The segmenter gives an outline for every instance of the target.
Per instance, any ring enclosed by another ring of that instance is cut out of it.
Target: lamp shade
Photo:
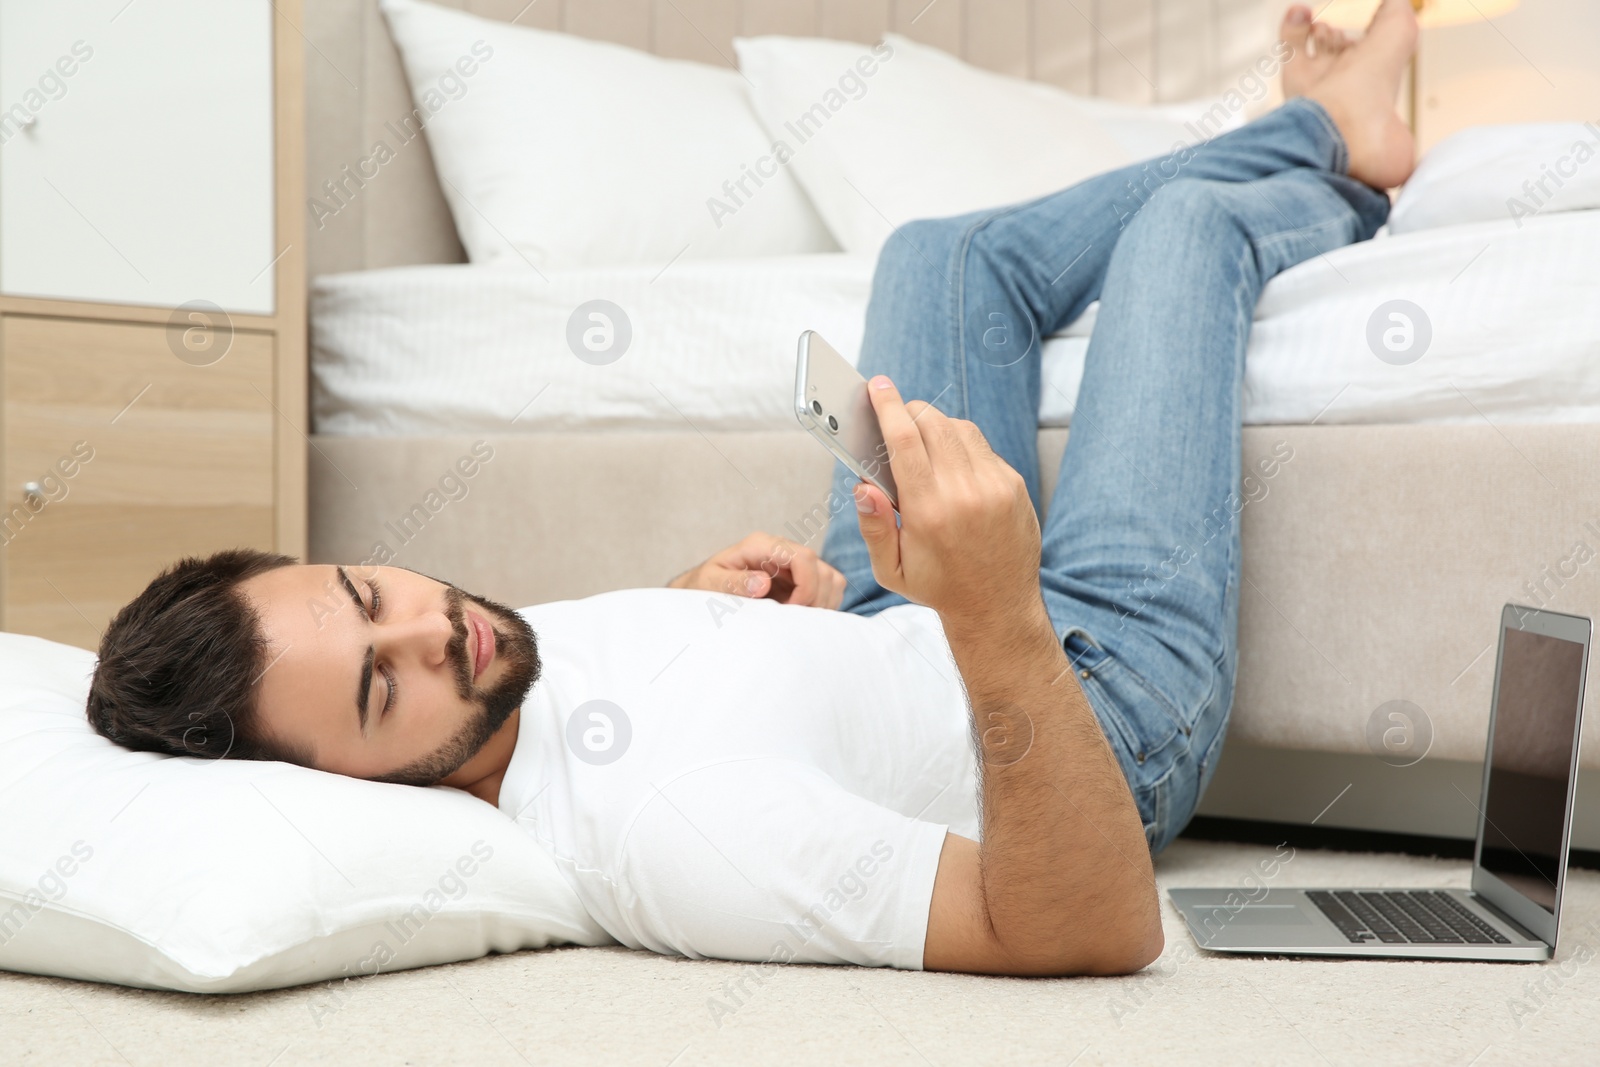
[[[1414,1],[1414,6],[1418,7],[1418,24],[1426,29],[1456,25],[1496,18],[1505,14],[1517,6],[1518,0],[1425,0],[1420,5]],[[1369,23],[1379,4],[1379,0],[1330,0],[1324,7],[1312,0],[1311,5],[1318,19],[1338,28],[1363,28]]]

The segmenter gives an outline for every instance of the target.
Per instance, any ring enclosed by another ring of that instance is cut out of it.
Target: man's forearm
[[[889,379],[877,375],[867,390],[884,435],[900,497],[896,508],[879,488],[863,482],[854,489],[859,525],[878,584],[937,611],[967,690],[981,754],[982,842],[947,834],[934,881],[923,964],[938,969],[1013,974],[1111,973],[1137,970],[1160,952],[1161,932],[1148,850],[1126,782],[1053,630],[1039,591],[1041,539],[1037,513],[1025,479],[994,451],[977,427],[919,402],[904,404]]]
[[[1036,592],[1001,609],[944,616],[945,632],[969,694],[980,761],[983,836],[980,851],[984,906],[995,937],[1020,963],[1038,963],[1041,969],[1119,970],[1160,942],[1159,912],[1148,848],[1128,785]]]

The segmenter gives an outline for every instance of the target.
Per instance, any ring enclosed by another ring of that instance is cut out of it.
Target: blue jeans
[[[1348,177],[1345,143],[1321,106],[1301,98],[1238,130],[1191,149],[1096,177],[1028,204],[900,226],[884,247],[876,269],[859,364],[863,375],[887,374],[904,394],[976,423],[999,454],[1025,477],[1037,510],[1040,498],[1037,441],[1042,339],[1064,328],[1097,299],[1101,302],[1056,491],[1042,523],[1041,587],[1046,606],[1129,783],[1153,851],[1163,848],[1188,823],[1217,764],[1233,695],[1239,585],[1241,391],[1247,341],[1258,296],[1270,277],[1306,259],[1372,236],[1388,216],[1388,197]],[[849,580],[843,609],[867,615],[904,601],[875,583],[853,507],[836,508],[821,554]],[[833,491],[847,502],[855,479],[840,466]]]

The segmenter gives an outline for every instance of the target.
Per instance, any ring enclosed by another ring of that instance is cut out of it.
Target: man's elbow
[[[1157,960],[1164,949],[1164,934],[1158,918],[1112,930],[1088,943],[1080,943],[1061,955],[1053,969],[1060,976],[1081,976],[1110,977],[1136,973]]]
[[[1159,901],[1155,894],[1140,891],[1116,904],[1102,900],[1098,908],[1090,911],[1097,918],[1086,930],[1080,927],[1078,933],[1090,935],[1077,943],[1074,973],[1097,976],[1111,976],[1131,974],[1143,969],[1159,958],[1165,946]]]
[[[1095,958],[1093,967],[1081,973],[1099,976],[1116,976],[1136,973],[1156,961],[1164,950],[1164,933],[1158,919],[1132,936],[1125,936],[1108,945],[1101,947]]]
[[[1034,942],[1025,950],[1004,952],[1005,965],[992,969],[991,973],[1033,977],[1107,977],[1131,974],[1140,971],[1158,959],[1164,949],[1164,934],[1157,916],[1148,921],[1113,929],[1103,929],[1100,935],[1091,939],[1076,937],[1066,943],[1047,947]]]

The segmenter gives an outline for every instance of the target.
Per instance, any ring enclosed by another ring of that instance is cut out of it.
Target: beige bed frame
[[[1509,600],[1595,615],[1600,598],[1600,425],[1491,425],[1464,402],[1460,426],[1254,426],[1244,431],[1245,462],[1287,444],[1294,456],[1244,510],[1239,679],[1227,752],[1203,813],[1463,837],[1472,836],[1500,605]],[[532,433],[508,428],[464,438],[311,438],[311,559],[350,562],[384,557],[516,605],[663,581],[754,528],[819,542],[812,517],[825,509],[830,459],[800,432],[702,433],[689,426],[653,433]],[[1277,7],[1259,0],[1058,2],[1035,0],[537,0],[479,0],[455,4],[486,15],[608,39],[681,57],[724,63],[733,35],[778,32],[872,39],[888,28],[920,38],[998,70],[1126,100],[1172,100],[1220,90],[1269,44]],[[308,6],[309,190],[364,153],[374,131],[412,106],[374,0],[331,0]],[[312,274],[463,258],[424,143],[419,139],[322,229],[310,226]],[[1434,737],[1427,760],[1400,768],[1374,754],[1369,726],[1381,705],[1408,700]],[[441,478],[481,440],[494,452],[457,499],[438,491]],[[1600,789],[1585,781],[1577,843],[1600,848]],[[1065,444],[1064,430],[1040,435],[1046,486]],[[1584,764],[1600,769],[1593,729]]]

